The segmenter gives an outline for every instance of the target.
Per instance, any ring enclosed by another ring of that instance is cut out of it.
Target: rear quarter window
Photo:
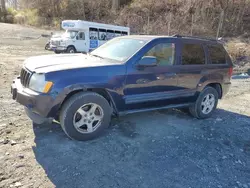
[[[208,49],[210,57],[211,64],[226,64],[226,53],[224,49],[223,48],[223,47],[216,45],[211,45],[207,47],[209,48]]]

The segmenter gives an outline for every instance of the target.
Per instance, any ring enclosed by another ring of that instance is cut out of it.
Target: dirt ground
[[[136,188],[136,187],[151,188],[202,188],[206,187],[217,188],[232,188],[237,187],[250,188],[250,79],[236,79],[232,80],[233,85],[229,93],[219,104],[219,108],[211,118],[204,120],[197,120],[182,112],[175,110],[167,110],[136,114],[126,116],[119,119],[113,119],[112,124],[103,137],[87,142],[80,142],[68,140],[58,124],[48,125],[34,125],[26,116],[22,106],[11,99],[10,86],[13,79],[19,74],[23,61],[30,56],[51,53],[44,50],[44,45],[47,39],[38,38],[40,34],[50,32],[14,25],[0,24],[0,148],[0,188],[14,187],[33,188],[39,187],[44,188],[58,187],[63,188],[109,188],[113,187]]]

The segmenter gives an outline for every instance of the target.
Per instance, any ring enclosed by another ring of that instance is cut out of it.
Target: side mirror
[[[76,37],[76,40],[80,39],[79,38],[78,34]]]
[[[144,56],[144,58],[143,56],[141,60],[139,60],[138,64],[137,62],[137,67],[141,68],[146,67],[152,67],[157,66],[157,58],[153,56]]]

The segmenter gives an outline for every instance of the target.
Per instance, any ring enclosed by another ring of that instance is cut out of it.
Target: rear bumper
[[[38,115],[44,118],[48,118],[51,110],[52,109],[54,100],[52,96],[45,94],[36,92],[27,88],[25,88],[22,86],[19,78],[18,78],[14,80],[11,86],[11,92],[13,100],[15,100],[19,103],[24,106],[33,113]]]
[[[224,98],[224,97],[229,91],[231,87],[231,82],[226,83],[222,84],[222,98]]]

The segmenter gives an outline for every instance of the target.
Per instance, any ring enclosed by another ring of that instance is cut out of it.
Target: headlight
[[[45,81],[45,75],[43,74],[38,74],[34,73],[31,77],[29,84],[29,88],[35,91],[46,93],[48,93],[50,90],[53,84],[53,82]]]

